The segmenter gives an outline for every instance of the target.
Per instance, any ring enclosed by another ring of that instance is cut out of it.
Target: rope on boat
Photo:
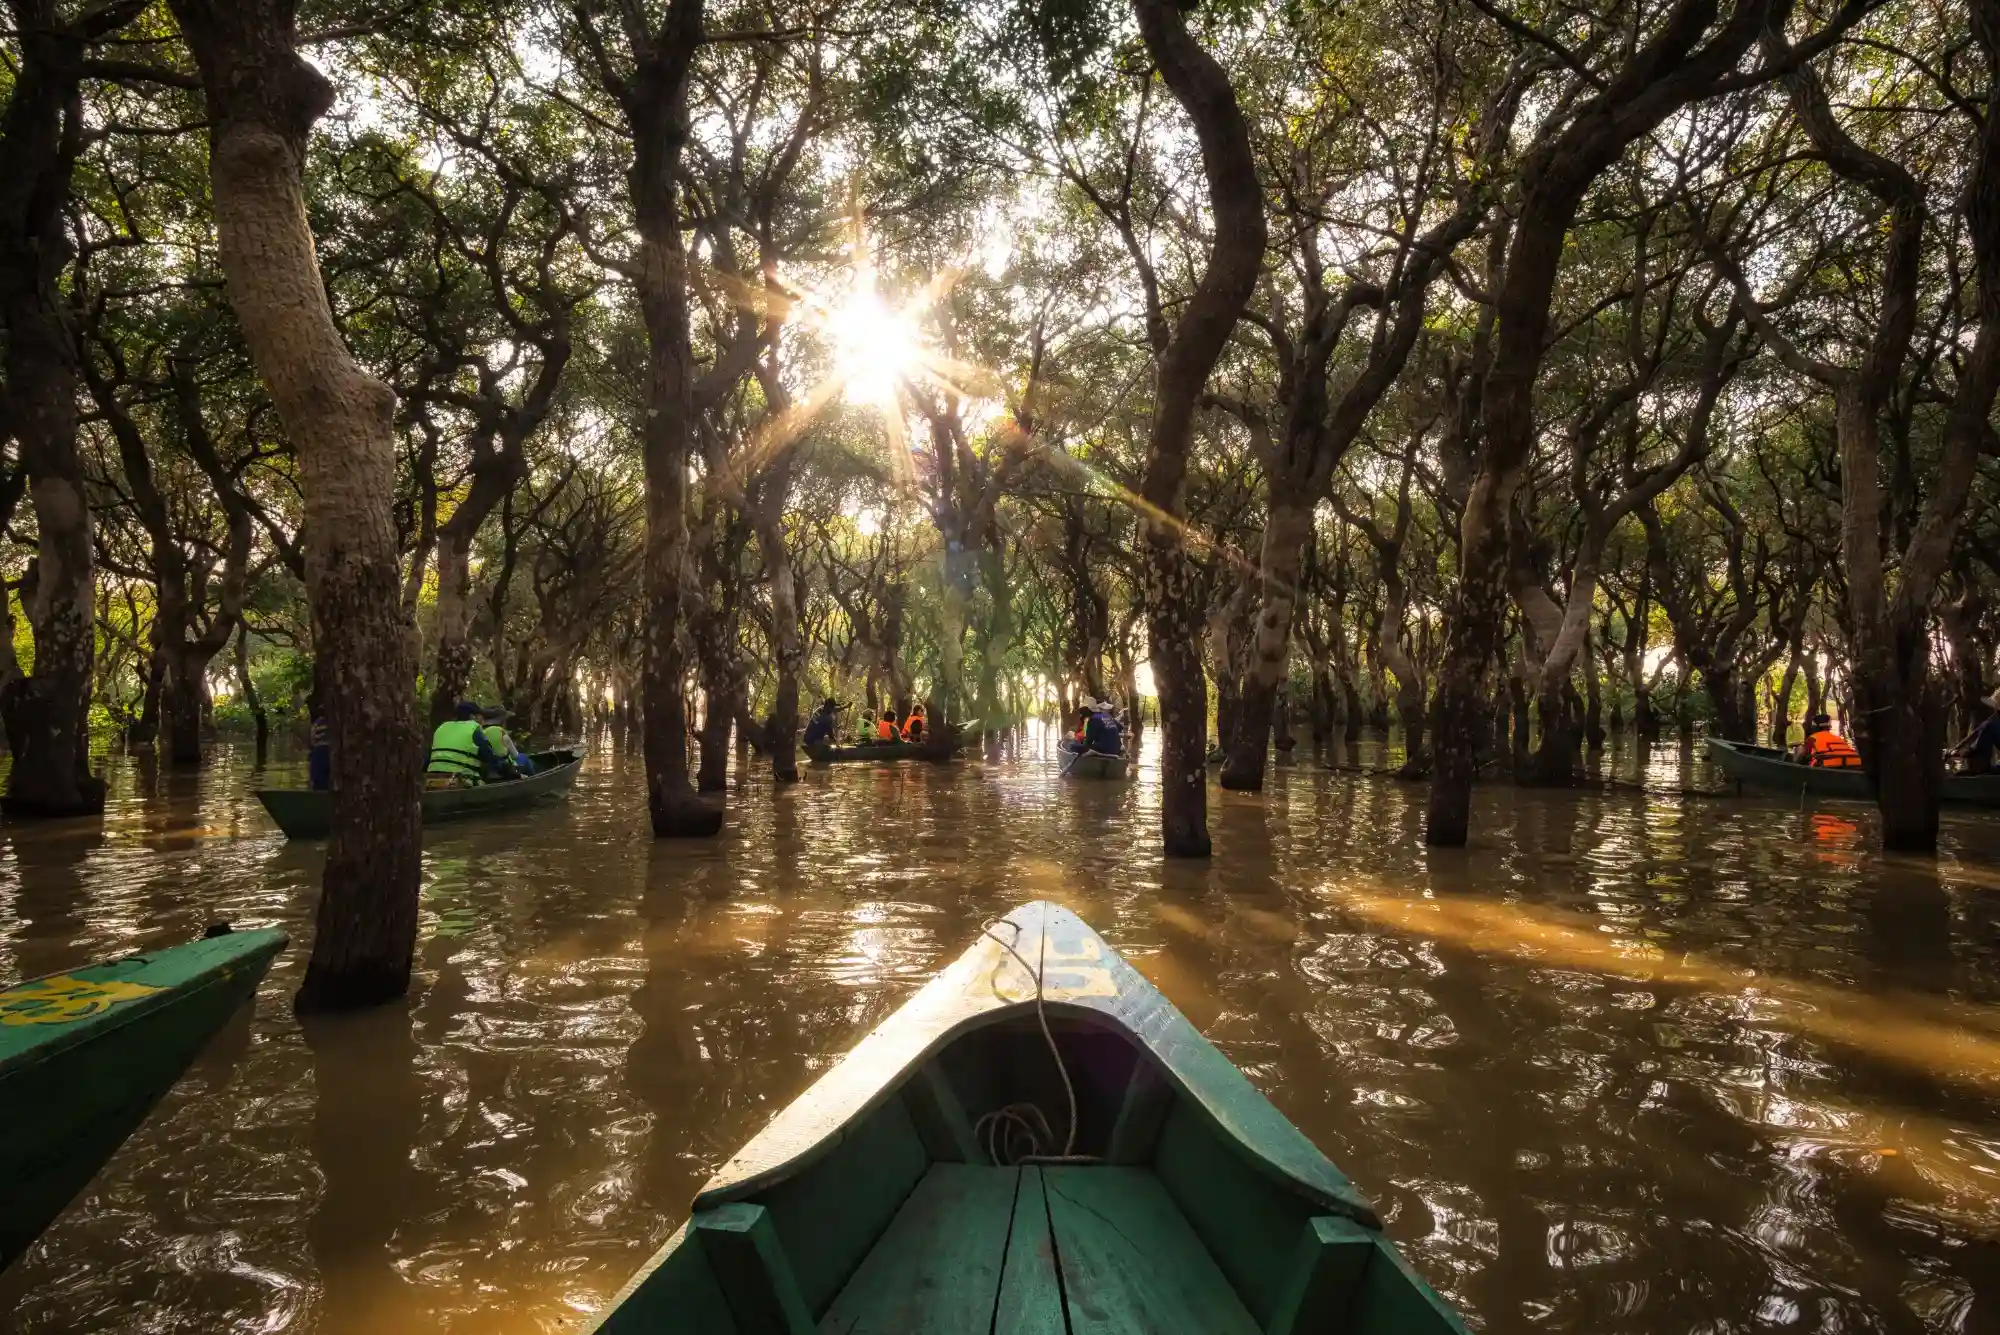
[[[1053,1163],[1097,1163],[1100,1157],[1073,1153],[1079,1118],[1074,1085],[1046,1017],[1041,970],[1027,962],[1012,942],[1000,938],[992,929],[1007,919],[993,917],[982,924],[980,932],[1006,950],[1035,980],[1035,1006],[1038,1022],[1063,1085],[1068,1107],[1068,1128],[1059,1154],[1046,1152],[1056,1142],[1049,1121],[1039,1106],[1031,1102],[1014,1103],[982,1114],[975,1123],[973,1131],[992,1161],[1001,1166]],[[1009,922],[1018,937],[1020,925]],[[1016,1153],[1016,1145],[1024,1145],[1025,1152]]]

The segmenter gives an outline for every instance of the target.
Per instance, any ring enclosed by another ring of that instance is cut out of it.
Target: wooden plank
[[[1175,1101],[1174,1090],[1157,1072],[1148,1060],[1142,1057],[1135,1066],[1125,1092],[1111,1135],[1106,1160],[1111,1165],[1151,1165],[1163,1125]]]
[[[715,1280],[731,1310],[738,1335],[811,1335],[813,1324],[769,1215],[762,1206],[736,1202],[698,1213],[690,1223],[701,1241]]]
[[[973,1125],[941,1064],[934,1060],[923,1066],[905,1089],[903,1096],[929,1157],[935,1162],[982,1164],[989,1162],[975,1135]]]
[[[1045,1168],[1049,1212],[1071,1335],[1258,1335],[1257,1325],[1157,1178],[1145,1169],[1107,1166]]]
[[[808,1310],[816,1315],[824,1312],[889,1226],[931,1164],[903,1099],[891,1100],[837,1138],[829,1153],[797,1175],[770,1187],[756,1198],[770,1211]]]
[[[1268,1324],[1275,1314],[1275,1302],[1289,1275],[1294,1246],[1307,1219],[1327,1212],[1262,1173],[1240,1143],[1221,1134],[1188,1099],[1178,1099],[1167,1118],[1154,1153],[1153,1168],[1188,1222],[1259,1323]]]
[[[1001,1280],[1020,1169],[949,1163],[934,1163],[819,1324],[820,1335],[964,1335],[989,1329]]]
[[[1468,1329],[1457,1312],[1420,1277],[1388,1239],[1376,1233],[1373,1252],[1348,1315],[1347,1329],[1362,1335],[1469,1335]]]
[[[666,1330],[683,1330],[708,1335],[740,1335],[735,1320],[718,1284],[706,1252],[690,1221],[607,1305],[598,1324],[589,1328],[596,1335],[653,1335]]]
[[[1020,1169],[1020,1184],[1016,1195],[998,1304],[995,1311],[991,1335],[1067,1335],[1067,1330],[1042,1169],[1032,1166]]]
[[[1266,1325],[1267,1335],[1310,1335],[1344,1327],[1343,1317],[1353,1304],[1357,1288],[1376,1249],[1376,1234],[1349,1219],[1322,1215],[1306,1222],[1293,1255],[1291,1276],[1278,1296],[1274,1312]]]

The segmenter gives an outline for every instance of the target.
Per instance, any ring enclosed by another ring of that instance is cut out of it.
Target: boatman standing
[[[1952,749],[1952,753],[1964,757],[1966,774],[1985,774],[1993,771],[1996,751],[2000,751],[2000,690],[1983,701],[1993,712],[1964,739]]]

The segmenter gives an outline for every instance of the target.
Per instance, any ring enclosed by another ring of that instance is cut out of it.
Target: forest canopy
[[[655,830],[713,830],[733,730],[791,779],[803,699],[931,714],[995,748],[1013,724],[1103,699],[1162,729],[1166,851],[1206,853],[1202,765],[1220,747],[1226,787],[1260,788],[1270,745],[1397,725],[1409,775],[1432,781],[1428,839],[1462,844],[1472,776],[1488,757],[1525,782],[1571,784],[1610,730],[1793,740],[1805,714],[1837,711],[1864,754],[1891,847],[1934,847],[1943,744],[1989,712],[2000,552],[1993,400],[2000,378],[2000,0],[1598,0],[1215,0],[457,0],[9,0],[0,122],[1,514],[8,650],[0,659],[14,811],[89,809],[91,728],[198,763],[211,716],[239,712],[301,732],[315,707],[330,721],[343,805],[409,806],[426,726],[466,697],[505,702],[526,728],[568,734],[601,717],[643,725]],[[355,823],[327,875],[414,877],[413,857]]]

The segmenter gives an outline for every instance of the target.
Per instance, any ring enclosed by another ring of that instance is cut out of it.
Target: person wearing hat
[[[532,761],[518,749],[505,725],[510,713],[504,706],[496,705],[486,709],[483,714],[484,724],[482,731],[496,756],[511,762],[516,773],[500,777],[524,777],[535,773]]]
[[[1081,752],[1115,756],[1123,754],[1122,726],[1118,721],[1109,702],[1086,699],[1080,713],[1081,726],[1070,744],[1071,749]]]
[[[488,771],[513,770],[512,764],[499,756],[482,728],[481,707],[475,702],[463,701],[456,707],[454,718],[439,725],[435,730],[426,769],[428,786],[435,788],[472,786],[484,782]]]
[[[1828,715],[1821,713],[1812,716],[1805,725],[1805,735],[1794,757],[1798,762],[1815,767],[1832,768],[1859,768],[1863,764],[1860,755],[1844,737],[1832,730],[1832,721]]]
[[[1952,754],[1963,757],[1965,773],[1984,774],[1992,771],[1996,750],[2000,750],[2000,690],[1983,699],[1992,712],[1964,739],[1952,749]]]
[[[803,745],[808,748],[832,744],[835,739],[838,713],[846,707],[829,696],[821,704],[808,719],[803,736]]]

